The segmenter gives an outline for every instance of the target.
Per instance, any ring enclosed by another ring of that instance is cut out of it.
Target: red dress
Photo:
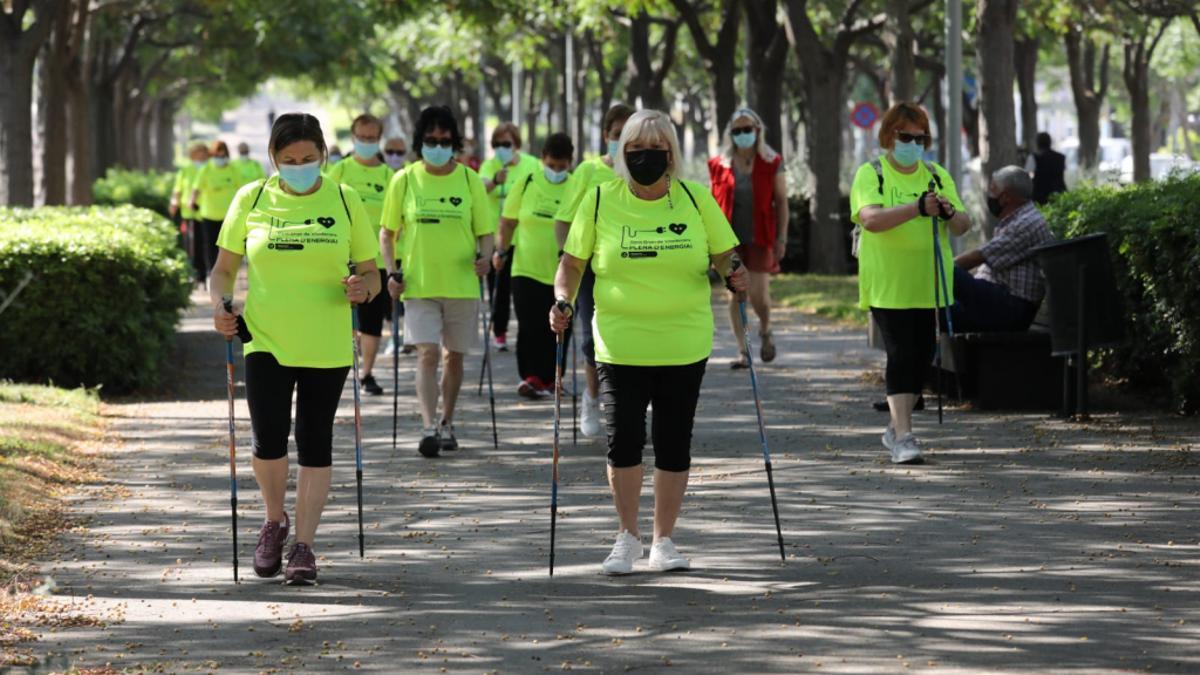
[[[750,271],[777,274],[780,270],[774,251],[777,234],[777,222],[774,201],[775,179],[783,158],[777,154],[769,162],[756,153],[752,173],[753,201],[753,240],[742,242],[737,248],[738,255]],[[709,159],[710,185],[715,199],[727,218],[732,222],[736,181],[734,171],[725,155]]]

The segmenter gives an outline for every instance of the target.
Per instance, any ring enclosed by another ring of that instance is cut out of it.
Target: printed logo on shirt
[[[338,234],[328,231],[338,222],[335,217],[325,216],[297,221],[290,221],[268,216],[268,249],[282,251],[297,251],[313,245],[336,245],[339,241]]]
[[[533,215],[538,218],[550,219],[554,219],[555,216],[561,203],[560,199],[549,198],[542,196],[539,199],[533,210]]]
[[[671,223],[664,226],[640,229],[622,225],[621,257],[633,259],[657,257],[660,252],[679,250],[689,250],[695,247],[691,239],[682,236],[689,227],[684,223]]]
[[[457,196],[439,197],[434,198],[415,195],[416,212],[416,222],[427,224],[436,224],[447,220],[460,221],[462,217],[459,207],[464,203],[463,198]]]

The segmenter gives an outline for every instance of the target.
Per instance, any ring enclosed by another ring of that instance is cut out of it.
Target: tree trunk
[[[39,107],[40,111],[41,161],[43,203],[50,205],[66,204],[66,178],[67,138],[65,67],[69,23],[61,16],[43,52],[42,63],[43,67],[40,79],[41,98]]]
[[[766,123],[766,142],[780,152],[786,154],[783,141],[782,99],[783,73],[788,53],[786,30],[778,21],[776,0],[743,0],[743,6],[747,15],[749,80],[749,104]]]
[[[1152,127],[1153,121],[1150,111],[1149,91],[1150,87],[1149,66],[1156,48],[1170,21],[1165,19],[1159,22],[1156,35],[1152,38],[1148,33],[1153,29],[1148,25],[1139,37],[1127,37],[1124,44],[1123,78],[1130,97],[1131,117],[1130,135],[1133,159],[1133,178],[1136,183],[1151,180]]]
[[[845,272],[848,231],[844,231],[841,220],[840,166],[843,145],[842,128],[847,117],[845,102],[845,69],[826,68],[822,77],[808,72],[805,79],[805,95],[808,106],[806,121],[806,143],[807,161],[813,180],[810,207],[812,225],[809,238],[810,268],[812,272],[838,274]]]
[[[1097,43],[1089,38],[1085,38],[1077,28],[1071,28],[1064,37],[1064,43],[1066,48],[1071,89],[1077,115],[1079,143],[1078,154],[1079,168],[1085,172],[1092,172],[1098,167],[1100,134],[1099,117],[1108,86],[1109,68],[1109,48],[1106,43],[1101,53],[1098,74],[1096,68]]]
[[[536,135],[537,120],[540,113],[537,103],[539,99],[537,90],[538,78],[536,73],[525,70],[523,74],[523,88],[526,95],[526,100],[523,107],[526,127],[524,143],[532,145]],[[514,120],[514,123],[519,124],[519,121]]]
[[[1017,5],[1016,0],[979,0],[977,7],[977,24],[976,51],[979,63],[980,129],[980,149],[984,176],[989,176],[1000,167],[1018,163],[1015,127],[1015,113],[1013,101],[1014,63],[1014,33]]]
[[[632,18],[630,29],[630,48],[629,59],[631,76],[629,90],[631,98],[641,97],[641,108],[666,111],[666,98],[664,94],[665,77],[673,62],[675,55],[675,46],[679,26],[679,22],[669,22],[665,24],[659,50],[660,62],[657,66],[653,63],[654,49],[650,46],[652,19],[644,12]]]
[[[932,93],[933,113],[937,127],[939,141],[937,145],[938,163],[943,166],[948,166],[948,140],[950,133],[961,133],[961,130],[950,130],[947,125],[948,116],[942,97],[942,77],[935,73],[930,73]]]
[[[1036,68],[1038,59],[1039,41],[1038,37],[1025,37],[1015,42],[1014,59],[1014,68],[1020,94],[1021,104],[1022,142],[1027,152],[1032,153],[1036,148],[1036,138],[1038,131],[1036,91]]]
[[[70,144],[71,167],[70,196],[69,203],[73,205],[85,205],[92,203],[92,185],[96,176],[94,139],[92,123],[93,119],[90,97],[83,83],[77,80],[69,80],[70,84],[67,88],[67,104],[68,136]]]
[[[174,160],[175,156],[174,147],[175,138],[174,131],[177,106],[173,100],[167,99],[160,99],[155,107],[154,120],[154,147],[155,151],[153,163],[155,168],[161,171],[169,171],[174,169]]]
[[[967,93],[964,91],[962,97],[962,112],[963,126],[967,136],[967,145],[968,157],[973,158],[980,156],[980,110],[977,104],[973,105],[970,104]]]
[[[5,83],[0,89],[0,204],[14,206],[33,206],[32,139],[32,103],[33,59],[5,45],[5,49],[0,49],[0,81]]]
[[[892,105],[900,101],[911,101],[916,94],[915,81],[914,35],[909,14],[909,0],[888,0],[887,5],[888,22],[887,43],[890,49],[891,65],[889,82]]]

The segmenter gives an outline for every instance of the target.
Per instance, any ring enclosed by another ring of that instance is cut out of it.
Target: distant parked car
[[[1155,153],[1150,156],[1151,180],[1161,180],[1174,173],[1190,174],[1191,173],[1200,172],[1200,164],[1183,156],[1164,153]],[[1122,160],[1120,171],[1120,182],[1126,184],[1133,183],[1133,157],[1129,156]]]

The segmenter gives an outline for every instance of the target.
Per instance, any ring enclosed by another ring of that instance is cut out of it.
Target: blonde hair
[[[666,143],[669,151],[669,162],[665,175],[677,178],[681,152],[676,130],[671,120],[665,113],[655,110],[642,110],[633,114],[626,122],[618,142],[616,155],[613,159],[613,169],[616,175],[632,186],[633,180],[625,161],[625,147],[634,141]]]
[[[759,157],[768,162],[774,161],[777,152],[767,144],[765,139],[766,127],[759,115],[747,106],[735,111],[730,117],[723,134],[722,154],[731,161],[735,153],[735,148],[732,138],[732,131],[735,121],[741,118],[747,118],[751,120],[756,130],[755,150]]]

